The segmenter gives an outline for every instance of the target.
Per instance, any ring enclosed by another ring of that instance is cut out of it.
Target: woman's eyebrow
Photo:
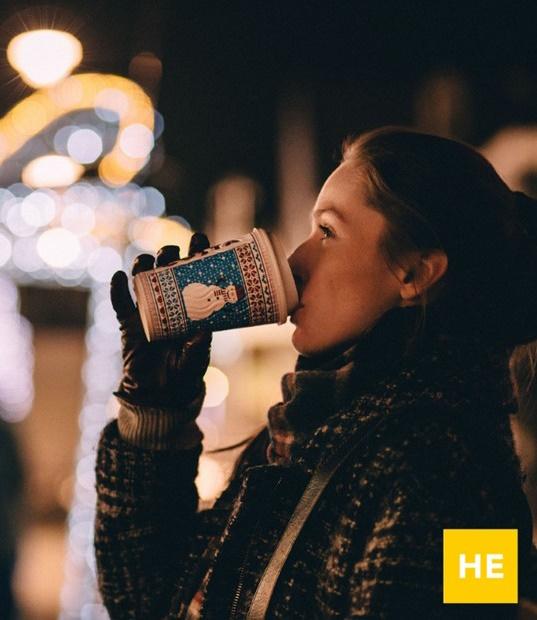
[[[323,208],[320,208],[313,211],[311,215],[311,219],[313,220],[323,214],[328,214],[332,215],[342,223],[347,223],[347,221],[343,214],[334,207],[327,207]]]

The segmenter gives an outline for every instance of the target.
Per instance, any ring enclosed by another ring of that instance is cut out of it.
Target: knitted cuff
[[[157,407],[134,405],[117,394],[116,395],[120,404],[118,419],[118,428],[121,438],[133,445],[142,448],[156,450],[166,450],[170,449],[187,450],[200,445],[203,438],[203,434],[195,420],[201,409],[205,395],[205,386],[194,400],[178,409],[165,407]]]

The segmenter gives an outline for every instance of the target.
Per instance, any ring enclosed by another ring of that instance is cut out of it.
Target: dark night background
[[[184,215],[195,225],[200,225],[208,187],[222,174],[234,170],[253,176],[262,186],[265,198],[261,219],[271,220],[278,200],[275,178],[275,161],[277,114],[282,95],[298,90],[308,95],[313,109],[319,183],[334,166],[342,139],[348,134],[385,124],[414,124],[416,91],[434,71],[455,72],[468,88],[466,120],[456,137],[479,146],[498,128],[510,124],[535,122],[537,115],[537,47],[535,39],[537,3],[533,2],[322,2],[174,2],[139,0],[130,2],[2,3],[2,39],[7,43],[11,30],[21,31],[21,19],[30,26],[54,24],[74,32],[84,44],[85,57],[78,71],[114,72],[127,76],[130,59],[140,51],[152,51],[163,60],[163,74],[157,105],[165,120],[164,144],[167,164],[147,180],[167,194],[169,212]],[[1,75],[3,113],[23,94],[25,88],[4,61]]]

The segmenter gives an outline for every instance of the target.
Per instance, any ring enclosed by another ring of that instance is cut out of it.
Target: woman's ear
[[[448,259],[446,254],[441,250],[433,250],[428,252],[416,253],[407,262],[407,266],[402,275],[401,280],[400,295],[401,299],[400,306],[412,306],[418,304],[423,293],[442,278],[446,272],[448,267]]]

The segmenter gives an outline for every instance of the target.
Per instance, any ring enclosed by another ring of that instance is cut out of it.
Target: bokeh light
[[[13,155],[32,137],[69,112],[92,109],[101,116],[106,116],[107,122],[120,123],[116,131],[119,138],[124,130],[129,129],[123,136],[123,149],[117,140],[99,162],[98,173],[102,181],[110,187],[119,187],[128,183],[147,163],[154,142],[153,133],[155,117],[151,100],[142,88],[129,79],[114,75],[87,73],[72,76],[54,88],[37,91],[16,104],[0,121],[0,164]],[[63,154],[74,131],[57,131],[54,147],[57,152]],[[46,187],[61,186],[59,181],[46,182],[40,176],[39,184],[33,182],[32,187]],[[70,85],[68,91],[77,95],[69,101],[59,94],[66,82]],[[93,137],[92,153],[78,154],[85,163],[97,150],[97,140]],[[81,166],[71,159],[72,166]],[[84,168],[78,168],[80,177]],[[53,170],[49,168],[49,174],[53,175]],[[80,142],[75,150],[81,149]],[[112,112],[113,119],[106,111]],[[31,175],[26,181],[32,181]]]
[[[66,125],[61,127],[55,132],[53,140],[54,148],[58,154],[64,155],[68,154],[67,146],[70,136],[75,132],[80,129],[77,125]]]
[[[226,330],[213,332],[213,346],[211,350],[211,361],[220,365],[228,365],[237,361],[243,353],[244,349],[243,339],[241,337],[242,332],[239,330]]]
[[[29,225],[39,227],[49,224],[54,218],[56,211],[56,204],[53,195],[41,190],[38,190],[31,193],[22,200],[20,208],[20,213],[23,220]]]
[[[47,93],[58,109],[66,111],[74,109],[79,109],[83,106],[84,100],[84,83],[78,74],[67,78],[52,87]]]
[[[92,208],[83,203],[70,203],[65,207],[61,216],[61,220],[62,226],[78,236],[90,233],[95,225],[95,214]]]
[[[0,232],[0,267],[6,264],[9,260],[11,256],[12,248],[10,240],[4,235]]]
[[[4,276],[0,276],[0,342],[2,342],[2,354],[0,358],[0,417],[9,422],[19,422],[29,413],[33,398],[33,338],[31,324],[18,313],[18,294],[15,284]]]
[[[47,97],[39,93],[35,93],[34,95],[23,100],[17,105],[12,110],[8,115],[12,130],[24,138],[31,137],[38,133],[45,126],[52,120],[52,110]]]
[[[204,378],[206,385],[206,395],[204,403],[204,407],[216,407],[222,404],[227,397],[229,392],[229,382],[227,376],[219,369],[213,366],[209,366]]]
[[[7,50],[7,57],[10,64],[15,68],[26,83],[35,88],[50,86],[67,76],[82,61],[82,45],[72,34],[65,32],[49,29],[42,29],[22,33],[12,39],[9,43]]]
[[[68,154],[77,162],[81,164],[92,164],[102,154],[103,146],[102,138],[95,130],[88,128],[82,128],[76,130],[70,134],[66,144]]]
[[[19,197],[11,202],[8,209],[5,214],[4,220],[7,227],[16,237],[25,237],[32,236],[36,231],[38,227],[34,224],[30,223],[23,217],[22,205],[22,201]]]
[[[37,242],[37,250],[39,255],[46,263],[52,267],[66,267],[76,259],[80,252],[80,244],[76,236],[72,233],[62,228],[52,228],[42,233]]]
[[[22,178],[24,183],[31,187],[65,187],[74,183],[81,177],[84,172],[84,167],[67,157],[56,155],[46,155],[33,160],[22,170]]]
[[[124,128],[120,134],[119,143],[121,149],[129,158],[145,158],[151,151],[154,145],[154,137],[152,131],[147,127],[141,124],[133,124]]]
[[[105,283],[109,281],[113,274],[123,266],[121,256],[115,249],[107,247],[103,247],[95,250],[90,257],[88,263],[88,272],[96,281]]]
[[[156,109],[154,112],[155,117],[154,124],[154,140],[156,141],[162,134],[164,130],[164,119],[162,115]]]
[[[225,483],[225,474],[221,466],[215,459],[202,454],[199,460],[198,475],[195,481],[201,501],[209,501],[215,498],[222,489]]]
[[[93,207],[97,209],[101,203],[110,199],[110,193],[106,189],[99,185],[95,185],[85,182],[80,182],[64,190],[63,195],[62,195],[64,204],[81,203]]]
[[[145,200],[145,204],[142,211],[147,215],[156,216],[160,216],[164,214],[165,210],[165,199],[162,193],[154,187],[144,187],[142,190],[142,194]],[[190,227],[186,226],[184,227],[188,228]]]
[[[162,133],[162,118],[155,115],[150,99],[141,87],[130,80],[111,75],[85,74],[64,77],[72,70],[65,52],[54,73],[34,61],[33,72],[25,73],[20,54],[17,67],[26,81],[36,87],[47,86],[22,100],[0,120],[0,164],[14,156],[35,137],[71,112],[93,110],[100,119],[95,126],[74,124],[58,129],[53,140],[53,153],[29,162],[22,172],[22,182],[0,190],[0,264],[6,265],[18,282],[70,286],[83,286],[90,289],[90,325],[87,335],[88,355],[83,370],[85,389],[83,412],[92,411],[94,415],[89,423],[82,414],[78,460],[69,519],[70,533],[62,604],[75,618],[107,617],[103,606],[96,604],[79,605],[88,600],[81,590],[95,588],[87,578],[81,586],[81,576],[90,572],[95,579],[95,561],[92,542],[92,527],[96,497],[94,485],[94,445],[105,421],[117,413],[117,403],[110,395],[116,385],[120,364],[117,321],[108,297],[109,280],[114,271],[122,268],[125,249],[131,247],[127,232],[130,221],[150,216],[156,219],[165,213],[165,197],[155,188],[142,188],[130,182],[148,162],[155,140],[153,130],[156,118]],[[10,387],[19,389],[27,404],[32,395],[31,372],[21,372],[24,363],[20,360],[12,366],[17,369],[18,377],[7,377]],[[165,224],[159,222],[150,236],[155,244],[162,245],[167,236],[177,242],[178,223],[171,220]],[[77,183],[87,167],[100,160],[98,174],[102,182]],[[35,37],[25,53],[35,53],[38,41]],[[13,325],[3,320],[2,326],[14,333]]]
[[[16,240],[13,245],[13,255],[12,257],[13,263],[17,268],[26,273],[33,273],[45,266],[43,260],[39,255],[37,249],[37,243],[35,238],[22,238]]]
[[[83,590],[93,591],[95,585],[81,575],[95,575],[92,529],[95,502],[94,473],[94,447],[103,424],[117,413],[117,403],[110,395],[116,385],[120,364],[117,321],[109,299],[109,280],[113,272],[124,267],[124,257],[130,249],[139,252],[141,248],[130,242],[127,232],[130,223],[143,218],[140,241],[156,248],[170,242],[187,246],[191,235],[187,221],[160,220],[165,211],[165,197],[154,187],[142,188],[130,182],[147,164],[156,139],[163,131],[163,117],[154,111],[149,97],[140,86],[131,80],[112,75],[82,74],[66,77],[82,58],[82,49],[78,41],[80,56],[69,56],[69,50],[61,47],[66,41],[49,32],[33,32],[17,38],[10,45],[10,60],[26,82],[40,90],[24,98],[0,120],[0,164],[14,156],[36,136],[37,142],[45,143],[40,135],[53,123],[61,123],[68,114],[92,111],[99,117],[98,123],[80,125],[75,122],[54,132],[52,153],[28,162],[21,175],[23,181],[0,191],[0,264],[5,265],[19,282],[87,287],[90,291],[90,324],[86,338],[88,355],[82,371],[85,390],[81,416],[78,464],[72,480],[62,486],[65,506],[71,501],[66,577],[62,598],[63,612],[74,618],[107,617],[106,610],[99,604],[88,604]],[[100,182],[78,182],[86,167],[97,164]],[[18,383],[8,377],[8,383],[23,385],[21,377],[29,377],[30,386],[21,392],[27,401],[32,396],[31,373],[20,374],[21,362],[14,365],[20,375]],[[206,496],[212,495],[210,485],[219,479],[217,466],[206,482]],[[143,56],[136,65],[146,70],[148,59]],[[35,149],[33,155],[44,153]]]
[[[181,223],[171,218],[143,217],[133,221],[129,228],[128,234],[132,242],[142,250],[148,252],[155,252],[161,247],[165,245],[178,245],[182,250],[182,254],[185,255],[188,248],[192,232]]]
[[[103,120],[111,123],[116,122],[122,117],[126,116],[129,112],[130,105],[127,94],[117,88],[104,88],[95,95],[94,104],[96,114]]]

